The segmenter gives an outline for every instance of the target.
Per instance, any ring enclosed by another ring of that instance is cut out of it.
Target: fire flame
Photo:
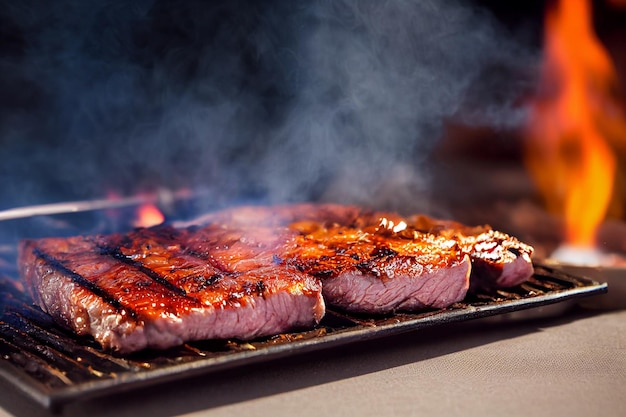
[[[165,218],[161,211],[153,204],[144,204],[139,207],[137,215],[137,220],[132,224],[136,227],[149,227],[158,225],[164,222]]]
[[[563,217],[565,224],[565,244],[586,249],[595,247],[596,230],[606,216],[607,210],[611,203],[617,165],[614,149],[619,146],[618,141],[626,139],[626,125],[615,97],[618,81],[610,57],[594,33],[592,25],[591,7],[587,0],[560,0],[546,13],[545,54],[540,80],[541,94],[532,101],[530,108],[530,122],[528,130],[526,162],[539,190],[545,198],[548,210]]]

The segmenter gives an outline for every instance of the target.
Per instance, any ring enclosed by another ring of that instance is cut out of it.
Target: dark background
[[[520,170],[520,132],[525,120],[525,102],[534,92],[541,55],[543,14],[550,1],[463,0],[446,2],[306,1],[245,1],[212,2],[161,0],[92,2],[65,0],[50,2],[0,0],[0,202],[0,209],[42,203],[129,195],[161,188],[202,190],[206,208],[243,202],[328,200],[441,215],[463,216],[482,223],[457,207],[533,193],[532,185]],[[624,12],[595,1],[595,24],[622,74],[625,66],[621,45]]]
[[[506,130],[519,124],[520,110],[515,101],[530,88],[539,45],[543,2],[458,1],[446,6],[422,2],[391,2],[386,12],[378,10],[377,2],[230,1],[226,2],[176,1],[104,1],[13,2],[2,0],[0,6],[0,148],[2,154],[0,203],[2,207],[105,196],[112,192],[123,195],[157,187],[209,187],[226,202],[241,199],[280,200],[319,199],[338,178],[353,182],[363,176],[371,185],[381,175],[392,175],[394,162],[417,167],[418,176],[425,175],[421,166],[441,136],[443,120],[468,111],[469,124],[490,125]],[[352,185],[371,198],[368,183]],[[379,83],[388,96],[383,98],[368,82]],[[360,49],[371,57],[346,56]],[[349,100],[362,92],[364,100],[355,104]],[[414,65],[424,74],[410,74]],[[380,116],[375,126],[366,121]],[[389,158],[377,158],[376,154],[389,153]],[[505,108],[491,117],[489,111]]]

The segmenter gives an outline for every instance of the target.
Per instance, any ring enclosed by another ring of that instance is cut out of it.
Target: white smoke
[[[330,178],[328,191],[321,194],[327,198],[356,201],[360,203],[388,202],[381,195],[389,182],[400,182],[405,189],[427,194],[429,178],[427,162],[432,148],[440,138],[442,124],[447,118],[456,117],[466,123],[513,127],[523,121],[523,109],[513,106],[528,81],[514,78],[515,71],[530,63],[530,57],[485,10],[463,1],[362,1],[344,0],[316,2],[309,10],[312,23],[300,34],[298,94],[292,109],[275,134],[277,143],[267,155],[265,166],[272,195],[279,199],[306,198],[312,187]],[[484,78],[490,72],[491,79]]]
[[[13,37],[0,58],[8,90],[0,97],[0,106],[21,96],[20,106],[10,108],[1,116],[0,137],[5,164],[0,168],[4,189],[1,196],[5,206],[101,196],[111,189],[123,195],[152,187],[203,187],[213,191],[206,205],[235,203],[242,200],[281,201],[329,199],[346,202],[387,202],[395,197],[384,194],[390,182],[407,190],[411,198],[428,198],[429,179],[428,160],[446,119],[455,117],[465,122],[511,127],[523,120],[523,113],[513,104],[528,81],[515,79],[515,72],[532,63],[532,56],[485,10],[470,1],[347,0],[258,2],[242,0],[219,3],[196,1],[176,2],[163,0],[94,2],[63,0],[41,6],[37,1],[1,1],[0,21],[8,24]]]

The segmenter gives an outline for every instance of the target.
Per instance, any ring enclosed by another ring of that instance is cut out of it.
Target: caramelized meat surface
[[[80,237],[65,239],[46,239],[23,242],[20,248],[20,270],[37,304],[63,324],[79,334],[90,334],[106,348],[126,353],[147,348],[163,349],[193,340],[234,338],[249,339],[312,326],[319,322],[325,311],[319,280],[291,268],[273,264],[233,271],[221,269],[197,254],[186,250],[182,239],[188,233],[169,228],[139,229],[125,236]]]
[[[330,226],[317,225],[312,229],[312,224],[307,222],[304,233],[301,224],[293,224],[302,232],[296,238],[296,242],[284,254],[285,262],[321,279],[323,283],[323,294],[328,304],[350,311],[365,313],[387,313],[399,310],[413,310],[423,308],[443,308],[461,300],[465,297],[469,284],[470,264],[469,259],[453,241],[430,234],[421,234],[410,238],[394,233],[387,233],[387,229],[371,226],[363,228],[334,225]]]

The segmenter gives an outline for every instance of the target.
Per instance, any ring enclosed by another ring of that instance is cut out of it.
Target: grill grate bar
[[[4,326],[0,326],[0,332],[2,332],[2,337],[0,337],[0,351],[2,355],[2,359],[9,362],[19,370],[32,377],[37,381],[50,389],[72,385],[72,381],[67,378],[64,372],[54,367],[49,361],[31,353],[19,346],[16,346],[11,339],[11,334],[5,334],[5,330]]]
[[[18,339],[24,341],[23,347],[28,349],[31,340],[38,345],[46,345],[58,352],[58,355],[67,357],[73,367],[82,368],[82,362],[86,363],[90,369],[99,374],[113,374],[119,372],[128,371],[135,368],[123,362],[117,361],[111,361],[111,356],[103,354],[93,348],[83,347],[67,336],[65,337],[43,326],[41,322],[26,318],[15,312],[9,312],[3,316],[1,324],[9,326],[17,331],[21,337]]]

